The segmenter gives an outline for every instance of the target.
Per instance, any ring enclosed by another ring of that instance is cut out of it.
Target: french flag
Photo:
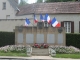
[[[60,27],[61,26],[59,22],[57,21],[55,17],[54,17],[51,22],[52,26],[55,27]]]
[[[25,26],[28,26],[30,23],[29,19],[26,18],[25,22]]]
[[[50,16],[47,14],[45,15],[45,19],[50,25],[51,21]]]
[[[34,22],[37,23],[38,21],[34,13]]]
[[[43,23],[45,21],[41,13],[40,15],[40,19]]]

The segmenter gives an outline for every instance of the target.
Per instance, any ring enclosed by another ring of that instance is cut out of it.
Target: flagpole
[[[34,26],[34,18],[35,10],[35,6],[33,4],[33,12],[34,10],[33,17],[33,28]]]
[[[33,26],[34,28],[34,24],[31,23]]]
[[[36,13],[33,13],[33,28],[34,26],[34,14]]]
[[[31,21],[30,23],[34,26]]]

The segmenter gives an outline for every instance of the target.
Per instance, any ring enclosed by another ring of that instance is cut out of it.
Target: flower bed
[[[53,49],[58,53],[71,54],[75,54],[76,53],[80,54],[80,49],[77,48],[73,46],[57,46],[59,45],[53,46],[47,46],[49,45],[44,43],[42,44],[38,44],[36,43],[32,46],[35,48],[48,48],[49,47]],[[26,47],[23,45],[6,45],[8,46],[0,47],[0,52],[18,52],[22,53],[26,52]]]
[[[58,53],[64,53],[71,54],[74,53],[72,54],[76,53],[80,53],[80,49],[77,48],[73,46],[49,46],[56,51]]]
[[[6,45],[8,46],[0,47],[0,51],[3,52],[26,52],[26,47],[23,45]]]

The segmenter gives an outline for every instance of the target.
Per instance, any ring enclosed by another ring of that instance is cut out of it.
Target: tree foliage
[[[37,0],[37,3],[42,3],[44,1],[42,0]]]
[[[47,0],[44,2],[64,2],[73,1],[77,1],[75,0]]]
[[[44,1],[45,2],[63,2],[74,1],[80,1],[78,0],[45,0]],[[42,3],[43,1],[44,0],[42,0],[37,0],[37,3]]]
[[[26,0],[21,0],[19,6],[22,6],[27,4],[28,3],[24,1]]]

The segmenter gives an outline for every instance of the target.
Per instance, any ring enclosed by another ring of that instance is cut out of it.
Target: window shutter
[[[79,22],[79,34],[80,32],[80,20]]]
[[[61,27],[64,27],[64,22],[62,21],[61,23]]]
[[[74,22],[72,20],[71,25],[71,33],[74,33]]]

